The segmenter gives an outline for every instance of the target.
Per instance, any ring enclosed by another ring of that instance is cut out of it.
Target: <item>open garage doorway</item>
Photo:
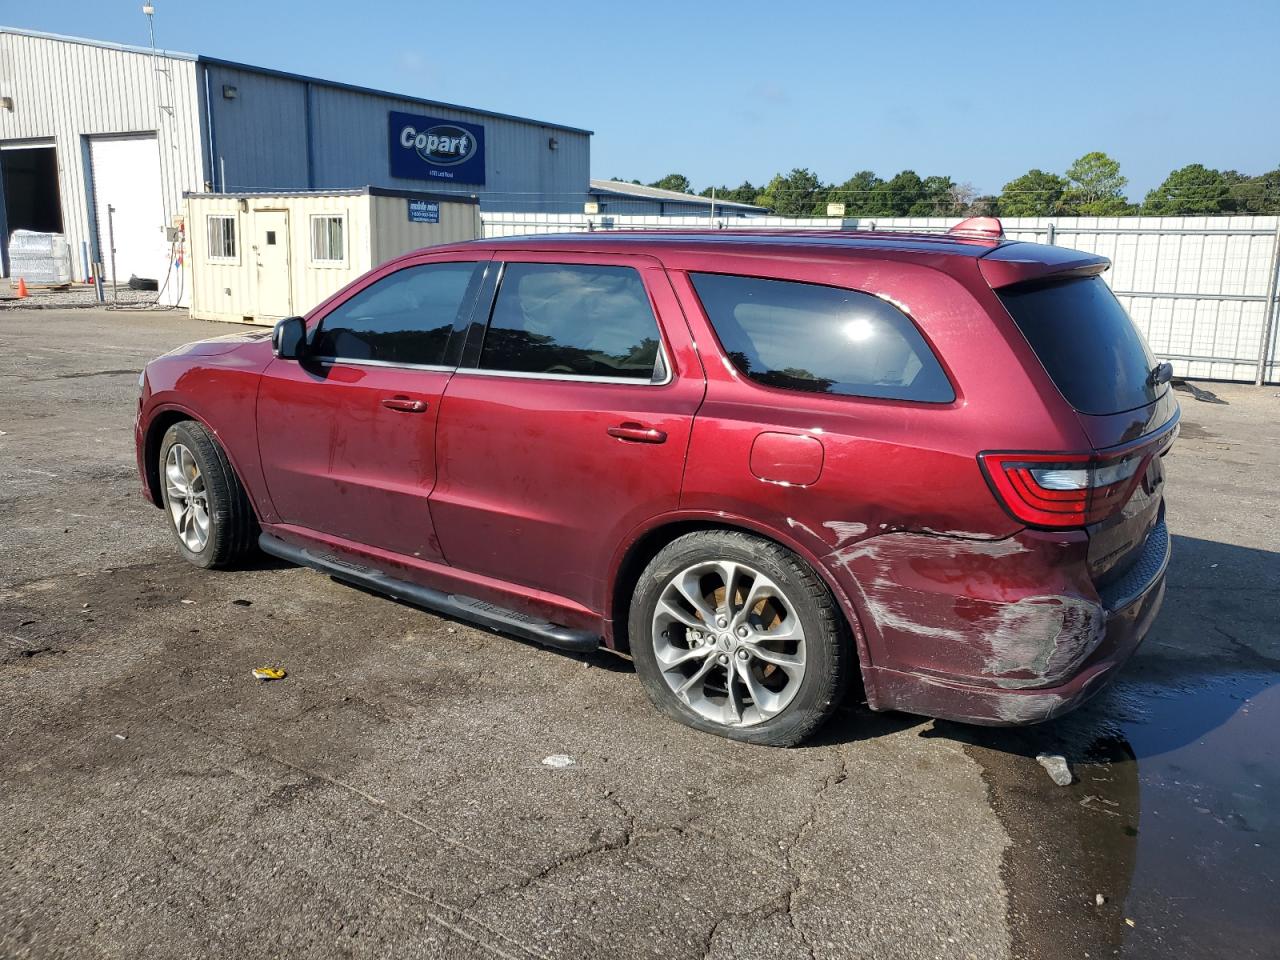
[[[0,177],[3,181],[7,231],[11,232],[19,229],[56,233],[63,233],[63,217],[59,198],[57,154],[53,144],[0,144]]]
[[[0,210],[0,271],[7,277],[9,273],[8,240],[14,230],[23,230],[56,233],[63,233],[63,217],[59,194],[57,151],[51,142],[0,142],[0,182],[3,186]]]

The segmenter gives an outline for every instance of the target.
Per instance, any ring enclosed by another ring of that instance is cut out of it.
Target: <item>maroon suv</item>
[[[1101,278],[1107,259],[1057,247],[1005,241],[991,222],[967,224],[945,236],[832,233],[614,233],[479,241],[423,250],[385,264],[276,330],[191,343],[147,365],[136,423],[137,460],[148,499],[166,511],[182,555],[200,567],[230,566],[254,547],[362,586],[557,648],[586,652],[602,643],[630,653],[649,696],[664,713],[697,728],[756,743],[797,744],[836,709],[856,671],[869,705],[982,723],[1036,722],[1063,713],[1097,690],[1136,647],[1159,610],[1170,546],[1163,515],[1161,458],[1176,436],[1179,410],[1159,365]]]

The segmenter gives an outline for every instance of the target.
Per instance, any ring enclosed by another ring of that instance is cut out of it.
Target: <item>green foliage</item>
[[[756,198],[755,203],[768,208],[779,217],[800,217],[825,214],[826,189],[817,176],[807,168],[795,168],[787,175],[775,175]]]
[[[756,204],[784,217],[825,216],[828,202],[844,203],[846,217],[958,216],[1044,216],[1067,215],[1110,216],[1142,213],[1164,215],[1280,214],[1280,168],[1255,176],[1190,164],[1171,172],[1162,184],[1148,193],[1142,205],[1130,204],[1123,192],[1128,182],[1116,160],[1097,150],[1075,160],[1063,176],[1035,168],[1005,184],[999,196],[979,196],[972,186],[938,174],[922,178],[912,170],[904,170],[885,181],[870,170],[861,170],[840,184],[825,184],[808,168],[795,168],[786,174],[778,173],[761,188],[746,180],[736,188],[715,187],[716,201]],[[649,185],[693,195],[692,185],[686,176],[672,173]],[[710,199],[713,187],[706,187],[697,195]]]
[[[757,196],[761,193],[761,188],[754,186],[748,181],[744,181],[738,188],[731,188],[724,186],[704,188],[699,195],[710,199],[714,188],[716,201],[721,201],[754,204]]]
[[[692,185],[689,179],[682,174],[676,173],[671,173],[654,182],[650,183],[649,186],[684,193],[692,193]]]
[[[840,202],[846,204],[846,216],[851,217],[864,216],[870,207],[870,198],[873,192],[885,182],[869,170],[862,170],[838,186],[832,186],[827,192],[827,202]]]
[[[1228,184],[1228,189],[1233,211],[1244,214],[1280,214],[1280,168],[1255,177],[1244,176],[1234,171],[1228,171],[1223,175]]]
[[[1093,151],[1077,159],[1068,169],[1066,173],[1068,184],[1063,196],[1063,213],[1094,216],[1121,215],[1134,211],[1123,193],[1123,189],[1127,184],[1127,178],[1121,175],[1119,163],[1102,152]]]
[[[1029,217],[1050,216],[1060,212],[1064,193],[1067,187],[1066,179],[1036,168],[1005,184],[997,203],[999,214],[1012,217]]]
[[[1227,178],[1219,171],[1207,168],[1200,164],[1190,164],[1170,173],[1162,184],[1147,194],[1141,209],[1144,214],[1167,215],[1184,215],[1221,214],[1233,212],[1234,207]]]

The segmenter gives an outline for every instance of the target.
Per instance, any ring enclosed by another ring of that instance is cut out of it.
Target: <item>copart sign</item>
[[[484,127],[479,125],[391,111],[389,115],[390,167],[392,177],[422,180],[449,181],[471,184],[485,184],[484,145]]]

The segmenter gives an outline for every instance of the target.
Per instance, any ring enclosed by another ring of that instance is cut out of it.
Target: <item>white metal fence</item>
[[[1280,337],[1276,336],[1277,276],[1280,271],[1280,216],[1221,217],[1004,218],[1005,234],[1012,239],[1046,242],[1105,255],[1113,266],[1104,276],[1160,359],[1170,359],[1178,376],[1271,383],[1280,378]],[[960,218],[870,218],[858,219],[720,218],[481,212],[484,237],[495,237],[616,229],[753,228],[830,229],[942,232]]]

